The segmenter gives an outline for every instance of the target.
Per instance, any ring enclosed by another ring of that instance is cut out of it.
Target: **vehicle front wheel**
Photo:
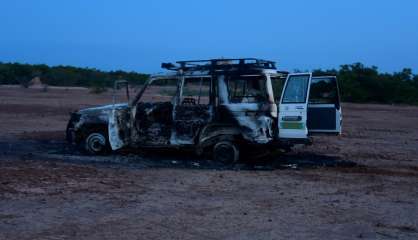
[[[214,145],[213,152],[213,157],[215,161],[217,161],[229,164],[230,163],[234,163],[238,161],[239,159],[239,149],[235,143],[228,141],[221,141]]]
[[[108,141],[105,134],[100,132],[94,132],[89,134],[86,138],[84,142],[84,148],[88,154],[101,155],[107,153],[109,149],[109,146]]]

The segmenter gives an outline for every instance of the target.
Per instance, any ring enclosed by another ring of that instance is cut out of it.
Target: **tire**
[[[85,139],[82,144],[84,149],[88,154],[95,155],[101,155],[105,154],[109,152],[109,145],[107,137],[103,132],[91,132],[93,133],[89,133]]]
[[[213,150],[213,160],[227,164],[238,162],[239,158],[239,148],[233,142],[229,141],[221,141],[214,145]]]

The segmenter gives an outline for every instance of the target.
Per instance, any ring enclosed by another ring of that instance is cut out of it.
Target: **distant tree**
[[[402,103],[414,104],[418,104],[418,75],[413,75],[412,69],[406,68],[399,72],[391,73],[380,73],[375,66],[368,67],[360,63],[342,65],[337,69],[327,69],[329,70],[316,69],[312,72],[314,76],[333,75],[337,76],[343,101],[356,102]],[[141,85],[148,79],[149,75],[135,72],[128,72],[120,70],[107,72],[92,68],[81,68],[69,66],[56,66],[52,67],[42,64],[34,65],[14,63],[0,63],[0,84],[19,84],[26,87],[33,77],[39,77],[44,84],[55,86],[81,86],[88,87],[94,92],[101,92],[112,86],[115,79],[124,79],[129,81],[131,85]],[[307,72],[305,71],[295,70],[298,72]]]

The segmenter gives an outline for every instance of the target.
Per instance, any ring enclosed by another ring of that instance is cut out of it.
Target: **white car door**
[[[325,76],[321,77],[312,77],[308,105],[308,117],[307,124],[309,135],[324,134],[334,134],[336,135],[341,134],[342,116],[342,110],[341,108],[337,78],[333,76]]]
[[[307,119],[308,100],[309,96],[310,85],[312,77],[311,73],[288,74],[283,90],[279,107],[279,116],[278,120],[279,126],[279,137],[282,139],[304,139],[308,138]]]

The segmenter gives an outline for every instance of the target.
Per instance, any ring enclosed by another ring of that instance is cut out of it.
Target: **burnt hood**
[[[118,104],[112,104],[100,106],[88,108],[82,109],[81,109],[77,112],[81,114],[86,114],[100,112],[108,112],[115,108],[119,110],[120,109],[124,109],[128,108],[128,103],[120,103]]]

